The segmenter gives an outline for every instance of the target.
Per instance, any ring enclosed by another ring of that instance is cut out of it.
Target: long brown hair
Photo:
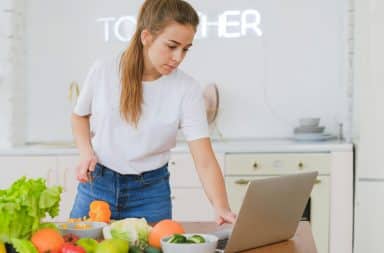
[[[174,22],[184,25],[192,25],[196,31],[199,22],[199,18],[197,13],[190,4],[182,0],[146,0],[141,7],[137,22],[136,30],[127,49],[123,52],[120,62],[121,88],[120,103],[120,112],[123,119],[137,127],[142,112],[141,108],[143,101],[143,96],[142,81],[144,69],[144,64],[143,45],[141,41],[141,33],[145,28],[154,36],[158,35],[169,23]]]

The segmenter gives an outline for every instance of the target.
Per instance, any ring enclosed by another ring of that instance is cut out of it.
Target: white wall
[[[211,37],[207,39],[198,39],[182,67],[202,83],[215,82],[220,86],[221,107],[218,124],[225,138],[252,137],[286,137],[290,135],[297,118],[304,116],[321,116],[323,124],[328,127],[329,131],[336,132],[336,122],[343,122],[346,130],[350,127],[348,105],[349,101],[346,75],[347,65],[347,19],[348,9],[347,0],[308,0],[210,1],[195,0],[190,2],[208,17],[209,21],[215,21],[220,13],[230,10],[258,9],[262,17],[260,26],[265,34],[261,37],[254,34],[238,39],[218,39],[213,28],[208,31]],[[98,1],[56,1],[28,0],[26,8],[26,71],[27,99],[27,142],[40,141],[71,140],[69,121],[71,105],[67,98],[69,83],[75,80],[81,83],[90,65],[96,58],[115,53],[124,48],[126,44],[113,38],[109,43],[104,42],[103,26],[95,20],[104,16],[120,17],[126,15],[136,15],[137,10],[142,1]],[[236,32],[238,28],[234,27],[229,31]]]
[[[25,92],[24,37],[24,19],[24,0],[4,0],[0,2],[0,131],[1,135],[0,140],[0,146],[9,146],[23,144],[25,140],[26,121],[25,108]]]

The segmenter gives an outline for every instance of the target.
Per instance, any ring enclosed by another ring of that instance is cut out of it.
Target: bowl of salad
[[[161,246],[164,253],[214,253],[216,250],[218,239],[215,235],[207,234],[195,234],[189,233],[187,234],[173,234],[175,235],[165,237],[161,239]]]

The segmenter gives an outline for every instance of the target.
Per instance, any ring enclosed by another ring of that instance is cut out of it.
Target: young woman
[[[208,198],[212,204],[217,216],[217,223],[233,223],[236,215],[229,208],[223,177],[210,143],[202,93],[200,88],[194,79],[178,69],[192,43],[199,21],[196,11],[184,0],[146,0],[141,8],[138,18],[136,31],[131,40],[129,46],[117,60],[96,62],[87,77],[72,116],[73,131],[81,160],[77,170],[77,176],[80,183],[74,205],[70,217],[75,218],[87,216],[90,202],[98,198],[108,202],[112,212],[112,219],[120,219],[128,217],[144,217],[149,223],[172,217],[168,165],[170,150],[175,146],[177,130],[181,128],[187,141],[198,174]]]

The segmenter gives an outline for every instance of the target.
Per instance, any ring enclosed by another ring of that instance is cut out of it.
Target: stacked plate
[[[333,136],[329,134],[325,134],[324,132],[325,128],[324,126],[319,126],[320,118],[303,118],[299,120],[300,124],[299,126],[294,128],[294,139],[298,141],[321,141],[331,139],[333,138]]]

